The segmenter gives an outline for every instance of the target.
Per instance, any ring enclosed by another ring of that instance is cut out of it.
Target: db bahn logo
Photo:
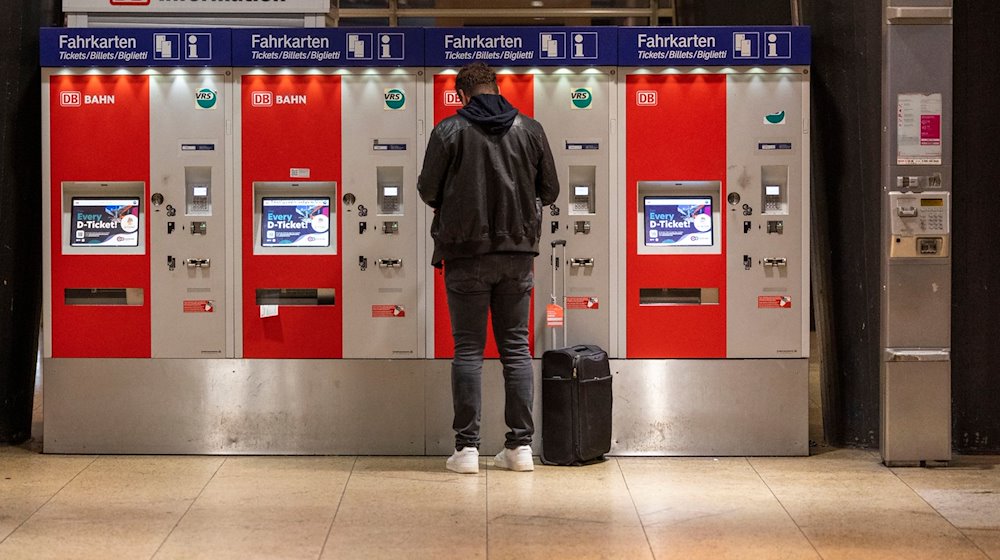
[[[201,109],[214,109],[217,104],[218,98],[217,92],[208,88],[202,88],[197,91],[195,95],[197,106]]]
[[[60,94],[60,106],[65,107],[80,107],[82,104],[82,94],[78,91],[62,91]]]
[[[273,93],[269,91],[253,91],[251,94],[251,106],[256,107],[271,107],[273,104]]]
[[[457,92],[453,90],[449,90],[444,92],[444,106],[454,106],[461,107],[462,105],[461,100]]]
[[[654,90],[642,90],[636,92],[636,106],[657,106],[657,92]]]
[[[394,88],[384,90],[384,101],[386,110],[401,110],[405,105],[405,93],[402,89]]]
[[[577,88],[571,92],[571,100],[573,108],[578,109],[589,109],[592,107],[593,97],[591,88],[584,87],[582,88]]]

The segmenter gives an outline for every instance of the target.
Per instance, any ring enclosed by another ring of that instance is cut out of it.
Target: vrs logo
[[[654,90],[641,90],[636,92],[636,106],[657,106],[657,92]]]
[[[591,109],[592,107],[593,98],[592,89],[588,87],[576,88],[571,92],[571,96],[572,107],[576,109]]]
[[[461,107],[462,105],[461,100],[457,92],[453,90],[449,90],[444,92],[444,105],[446,106]]]
[[[78,91],[62,91],[60,94],[60,106],[65,107],[80,107],[82,104],[82,94]]]
[[[251,94],[251,106],[256,107],[271,107],[273,104],[273,93],[269,91],[253,91]]]
[[[773,113],[766,114],[764,118],[764,124],[779,125],[785,123],[785,111],[781,111]]]
[[[384,89],[384,101],[386,110],[400,110],[404,108],[405,104],[405,93],[402,89],[396,88]]]
[[[206,110],[214,109],[216,107],[218,99],[218,95],[216,91],[208,88],[202,88],[197,91],[195,95],[196,103],[198,108]]]

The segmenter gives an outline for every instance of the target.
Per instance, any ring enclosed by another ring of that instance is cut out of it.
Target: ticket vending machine
[[[237,122],[242,148],[236,165],[240,176],[240,293],[238,350],[246,358],[415,358],[424,356],[419,291],[423,263],[417,257],[423,252],[422,211],[416,192],[419,106],[422,52],[422,31],[395,29],[249,29],[232,31],[241,99]]]
[[[119,374],[144,378],[174,359],[197,362],[233,356],[231,309],[228,191],[230,187],[227,160],[231,144],[226,125],[230,112],[229,30],[187,29],[42,29],[41,42],[43,74],[44,331],[43,344],[47,409],[45,427],[46,450],[63,450],[61,446],[84,428],[68,412],[87,390]]]
[[[612,187],[617,165],[613,135],[616,105],[617,30],[612,28],[442,28],[426,30],[428,78],[427,109],[432,125],[454,114],[462,106],[455,89],[455,77],[461,66],[477,61],[489,64],[497,73],[501,93],[523,114],[538,120],[545,129],[557,167],[561,189],[558,201],[542,210],[541,257],[536,261],[530,344],[536,358],[553,345],[550,330],[546,325],[546,305],[550,303],[552,272],[549,259],[552,239],[567,240],[565,269],[567,273],[566,293],[562,294],[561,281],[557,282],[557,303],[565,308],[569,343],[593,343],[609,349],[614,348],[611,299],[614,268],[610,240],[614,228]],[[453,344],[442,270],[436,270],[428,286],[429,314],[428,332],[434,333],[427,354],[440,359],[453,357]],[[498,357],[491,330],[487,338],[486,357]],[[558,346],[563,344],[562,332],[557,333]]]
[[[616,452],[807,454],[807,386],[809,307],[809,165],[809,31],[805,28],[674,28],[620,28],[620,137],[624,164],[619,175],[622,233],[619,243],[619,353],[625,359],[615,398],[628,400],[632,407],[615,409]]]

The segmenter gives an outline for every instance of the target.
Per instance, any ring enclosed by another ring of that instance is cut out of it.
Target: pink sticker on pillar
[[[925,114],[920,116],[920,145],[941,145],[941,114]]]

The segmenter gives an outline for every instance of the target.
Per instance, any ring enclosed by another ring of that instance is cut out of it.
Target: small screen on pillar
[[[330,197],[305,198],[265,197],[262,201],[260,225],[261,247],[330,247]]]
[[[71,224],[70,245],[76,247],[100,246],[105,247],[138,247],[141,230],[139,198],[105,198],[73,197],[71,203],[72,207],[70,219]]]
[[[645,246],[713,246],[712,197],[645,196],[644,200]]]

